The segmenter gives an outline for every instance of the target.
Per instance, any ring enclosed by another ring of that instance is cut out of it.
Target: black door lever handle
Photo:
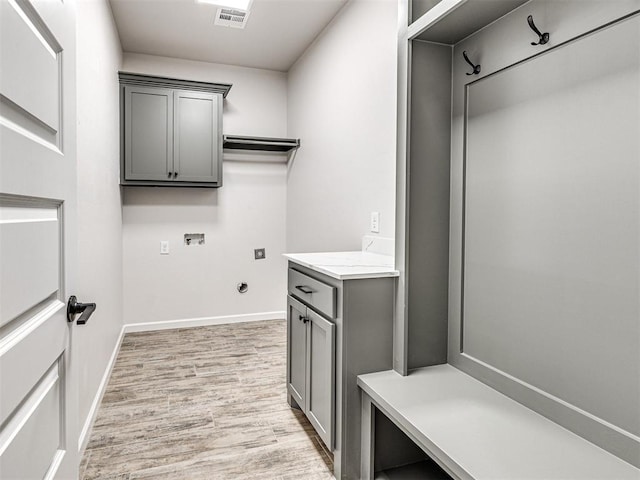
[[[67,305],[67,318],[68,322],[73,322],[77,314],[81,314],[79,319],[77,321],[77,325],[82,325],[86,324],[90,316],[92,315],[96,308],[96,303],[82,303],[78,302],[76,296],[72,295],[69,299]]]

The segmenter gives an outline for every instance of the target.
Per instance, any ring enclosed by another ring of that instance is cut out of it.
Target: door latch
[[[92,315],[96,308],[96,303],[82,303],[78,302],[76,296],[72,295],[69,299],[67,305],[67,318],[68,322],[74,322],[76,314],[81,314],[79,319],[77,321],[77,325],[82,325],[86,324],[90,316]]]

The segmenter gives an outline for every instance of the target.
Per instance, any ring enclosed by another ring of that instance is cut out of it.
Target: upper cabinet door
[[[174,176],[172,157],[173,153],[173,93],[171,89],[141,87],[128,85],[124,87],[125,102],[124,122],[125,168],[125,180],[146,180],[165,181]]]
[[[209,93],[180,90],[176,90],[174,94],[175,119],[174,124],[174,180],[185,182],[204,182],[221,184],[222,148],[221,124],[222,118],[222,95]]]

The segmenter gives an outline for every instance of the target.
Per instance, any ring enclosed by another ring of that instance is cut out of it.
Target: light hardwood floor
[[[161,479],[256,479],[299,480],[332,479],[333,461],[304,415],[288,406],[286,399],[286,321],[274,320],[205,327],[126,334],[81,463],[80,478],[129,480],[146,478]]]

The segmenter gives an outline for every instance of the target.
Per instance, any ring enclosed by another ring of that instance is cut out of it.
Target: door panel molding
[[[56,200],[0,194],[0,242],[2,246],[0,257],[3,266],[0,277],[4,286],[0,294],[0,327],[5,326],[47,300],[53,295],[62,301],[63,269],[64,262],[62,202]],[[36,270],[24,268],[30,264],[37,264]]]
[[[59,357],[64,350],[67,338],[66,330],[60,328],[60,323],[65,324],[65,305],[58,300],[54,300],[46,309],[35,316],[6,338],[0,339],[0,374],[3,378],[3,387],[0,393],[0,424],[10,417],[15,409],[50,365],[51,359]]]
[[[61,433],[64,423],[64,414],[60,372],[61,357],[59,357],[40,380],[19,408],[9,420],[0,434],[0,477],[5,478],[19,478],[15,476],[28,474],[28,478],[44,478],[46,474],[52,470],[52,466],[60,463],[59,454],[63,452],[61,441]]]
[[[26,0],[6,0],[1,6],[0,25],[3,66],[0,81],[2,93],[0,100],[1,112],[0,123],[20,134],[57,149],[61,149],[62,111],[62,61],[63,51],[62,47],[30,2]]]

